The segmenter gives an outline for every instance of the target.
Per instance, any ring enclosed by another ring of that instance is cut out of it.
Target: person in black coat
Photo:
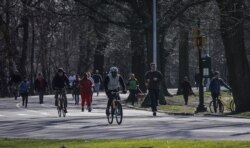
[[[185,104],[186,105],[188,105],[188,97],[190,94],[194,94],[192,90],[192,88],[190,82],[189,83],[188,78],[189,77],[185,76],[183,81],[181,85],[182,93],[183,91],[183,96]]]
[[[35,91],[37,91],[39,95],[39,103],[42,104],[43,104],[43,97],[47,87],[47,83],[45,79],[44,78],[41,73],[38,73],[38,75],[35,81]]]

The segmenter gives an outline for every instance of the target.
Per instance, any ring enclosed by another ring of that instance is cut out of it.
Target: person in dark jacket
[[[213,104],[215,113],[217,112],[217,107],[216,109],[217,103],[216,105],[219,96],[220,94],[221,86],[223,86],[230,90],[231,92],[231,87],[224,82],[223,79],[220,78],[220,74],[217,70],[214,74],[214,76],[211,81],[209,86],[210,92],[211,90],[211,95],[213,100]],[[219,110],[221,110],[221,104],[219,104]]]
[[[192,90],[192,88],[190,82],[189,83],[188,78],[189,77],[185,76],[183,82],[181,84],[181,88],[183,93],[183,97],[184,99],[185,105],[188,105],[188,97],[190,94],[194,94]]]
[[[21,80],[21,82],[19,86],[19,91],[22,98],[22,105],[26,107],[24,108],[27,108],[28,101],[28,97],[30,86],[29,82],[25,76],[22,82]]]
[[[151,69],[150,71],[146,72],[145,77],[145,84],[147,87],[149,92],[149,96],[151,101],[151,106],[153,114],[153,116],[156,116],[157,109],[159,97],[160,85],[161,81],[162,83],[163,76],[161,72],[157,70],[157,67],[155,63],[151,63],[150,67]]]
[[[97,94],[98,97],[99,94],[100,86],[102,81],[102,77],[99,73],[99,70],[96,70],[96,72],[92,77],[94,81],[94,90]]]
[[[35,91],[37,91],[39,95],[39,103],[42,104],[43,104],[43,97],[46,90],[47,84],[46,80],[44,78],[41,73],[38,73],[38,75],[35,81],[35,86],[34,84],[35,88]]]
[[[109,106],[111,106],[112,101],[113,97],[112,92],[118,92],[120,88],[121,85],[123,92],[124,93],[126,93],[126,87],[123,79],[118,73],[118,68],[116,67],[111,67],[110,70],[110,72],[106,77],[104,81],[104,86],[106,94],[108,98],[108,101],[106,111],[107,116],[109,113]],[[119,97],[118,99],[120,99]]]
[[[10,80],[9,83],[9,88],[10,92],[14,95],[15,100],[17,100],[18,95],[19,97],[19,93],[18,89],[19,85],[22,80],[21,76],[19,71],[15,71],[13,75],[12,75]]]
[[[69,80],[67,76],[62,68],[59,68],[56,75],[55,76],[52,81],[52,86],[53,90],[56,90],[55,95],[55,106],[59,106],[58,105],[57,101],[58,102],[57,98],[58,99],[59,90],[63,90],[62,89],[64,90],[63,94],[66,99],[65,104],[65,111],[67,114],[67,102],[66,91],[66,87],[69,87]]]

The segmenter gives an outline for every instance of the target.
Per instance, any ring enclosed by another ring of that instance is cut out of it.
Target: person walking
[[[75,105],[79,105],[79,97],[80,91],[79,80],[79,76],[80,75],[76,74],[76,78],[73,83],[72,87],[73,91],[73,97],[75,100]]]
[[[37,91],[39,95],[39,103],[42,104],[43,104],[43,97],[46,90],[47,84],[47,83],[42,74],[40,73],[38,73],[38,75],[35,81],[34,87],[35,85],[35,91]]]
[[[134,104],[134,102],[137,101],[136,94],[137,94],[137,90],[139,86],[138,81],[135,77],[136,76],[132,73],[131,72],[130,77],[127,83],[127,88],[129,91],[129,95],[127,100],[132,102],[131,103],[133,106]]]
[[[28,100],[28,95],[30,87],[29,81],[28,81],[26,77],[24,77],[23,82],[22,80],[19,87],[19,91],[22,98],[22,105],[26,107],[24,108],[27,108]]]
[[[91,80],[89,79],[88,78],[88,73],[84,73],[82,78],[79,82],[80,86],[80,91],[81,97],[82,103],[81,101],[82,107],[82,112],[84,112],[84,108],[85,102],[87,103],[87,107],[89,112],[91,112],[91,105],[92,89],[92,85],[93,85]]]
[[[149,94],[149,97],[151,102],[151,106],[153,114],[153,116],[156,116],[157,109],[159,97],[160,85],[160,84],[162,81],[163,77],[161,72],[157,70],[157,67],[155,63],[151,63],[150,66],[151,70],[147,72],[146,71],[145,78],[145,85],[147,86]]]
[[[221,88],[219,87],[223,86],[230,90],[231,92],[231,88],[228,84],[227,85],[221,77],[220,79],[220,73],[217,71],[215,71],[214,76],[211,81],[209,86],[210,92],[211,90],[211,94],[213,101],[213,105],[215,113],[217,112],[217,106],[216,108],[217,104],[218,98],[220,96],[220,92]],[[220,112],[222,107],[220,103],[219,105],[219,110]]]
[[[182,91],[185,104],[186,105],[188,105],[188,98],[190,94],[194,94],[192,90],[191,84],[188,80],[188,78],[189,77],[185,76],[183,82],[181,83],[181,87]]]
[[[98,71],[97,69],[95,73],[92,77],[94,81],[94,92],[98,93],[97,94],[98,97],[99,93],[100,87],[102,81],[102,77],[99,73],[99,69]]]

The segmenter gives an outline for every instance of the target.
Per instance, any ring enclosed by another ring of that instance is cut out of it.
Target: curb
[[[250,119],[250,117],[242,116],[233,115],[217,114],[206,113],[202,114],[192,113],[178,112],[180,113],[176,112],[171,112],[163,111],[159,110],[158,112],[160,113],[164,113],[169,115],[184,116],[205,116],[210,117],[208,116],[213,117],[226,117],[239,118],[246,119]],[[138,110],[151,111],[149,110],[148,110],[145,108],[136,107],[131,105],[129,105],[125,103],[125,106],[132,109]]]

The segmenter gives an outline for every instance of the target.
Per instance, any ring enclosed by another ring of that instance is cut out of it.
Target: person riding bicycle
[[[106,94],[108,98],[107,106],[106,111],[107,116],[109,113],[109,106],[111,106],[113,98],[113,96],[112,92],[118,92],[121,85],[123,92],[124,93],[126,93],[126,89],[125,84],[123,79],[118,73],[118,68],[116,67],[111,67],[110,70],[109,74],[106,77],[104,81],[104,86]],[[120,97],[117,98],[120,100]]]
[[[211,95],[213,100],[213,104],[215,113],[217,112],[217,102],[219,95],[220,97],[220,92],[221,88],[219,87],[223,86],[230,90],[231,92],[231,87],[224,82],[222,78],[220,78],[220,73],[217,71],[215,71],[214,76],[211,81],[209,86],[210,92],[211,90]],[[219,109],[221,112],[221,104],[219,104]]]
[[[58,106],[58,97],[59,91],[57,90],[60,90],[64,89],[63,96],[64,94],[65,102],[65,111],[67,114],[67,104],[66,89],[63,88],[69,87],[69,80],[65,73],[65,71],[61,68],[59,68],[54,78],[53,77],[52,86],[53,90],[56,90],[55,95],[55,106]]]

